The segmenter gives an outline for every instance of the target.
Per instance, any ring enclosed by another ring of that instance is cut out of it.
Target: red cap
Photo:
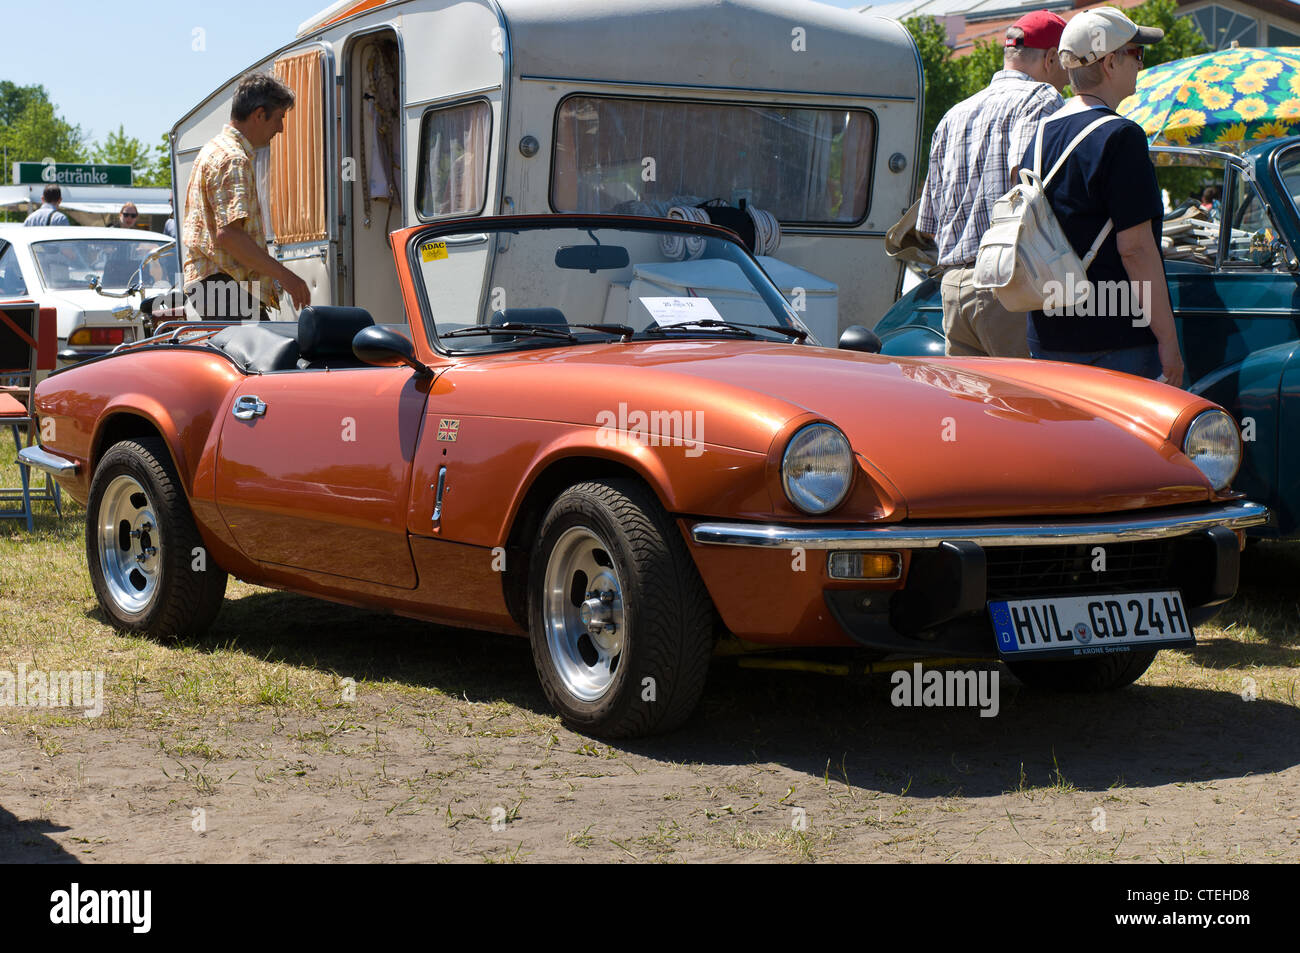
[[[1038,10],[1022,16],[1012,26],[1023,31],[1024,35],[1023,40],[1006,38],[1004,45],[1008,47],[1020,47],[1045,50],[1058,47],[1066,21],[1056,14],[1046,10]]]

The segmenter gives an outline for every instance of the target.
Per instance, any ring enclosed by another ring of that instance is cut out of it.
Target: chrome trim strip
[[[81,465],[75,461],[51,453],[38,446],[32,446],[19,449],[18,462],[30,466],[57,477],[66,477],[75,476]]]
[[[1250,501],[1235,501],[1208,507],[1188,507],[1159,511],[1147,516],[1136,515],[1044,521],[951,523],[947,524],[902,523],[865,527],[800,527],[765,524],[723,523],[700,523],[691,528],[691,538],[697,544],[792,549],[909,549],[934,548],[949,540],[970,541],[985,547],[1091,543],[1172,538],[1219,526],[1235,530],[1263,524],[1271,518],[1268,509]]]

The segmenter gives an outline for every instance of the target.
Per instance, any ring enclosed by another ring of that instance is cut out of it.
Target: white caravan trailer
[[[309,282],[314,302],[363,306],[378,317],[402,308],[387,234],[400,226],[467,215],[561,212],[698,215],[703,202],[746,209],[761,259],[778,285],[803,301],[805,319],[826,345],[850,324],[874,325],[899,293],[902,264],[884,253],[885,231],[912,202],[922,115],[922,71],[914,42],[899,22],[797,0],[342,0],[302,25],[295,40],[248,68],[275,72],[298,96],[283,133],[259,157],[259,181],[276,255]],[[178,221],[183,221],[186,184],[196,155],[227,119],[237,75],[179,120],[171,133]]]

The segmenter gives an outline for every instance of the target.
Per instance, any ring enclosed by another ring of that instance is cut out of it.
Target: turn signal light
[[[82,327],[72,332],[68,339],[68,345],[73,346],[113,346],[123,343],[125,329],[118,327]]]
[[[869,551],[865,552],[845,551],[831,552],[829,559],[829,576],[835,579],[884,580],[901,578],[902,556],[896,552]]]

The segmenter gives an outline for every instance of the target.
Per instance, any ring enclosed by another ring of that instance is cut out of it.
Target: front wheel
[[[1006,663],[1011,672],[1029,687],[1066,692],[1099,692],[1125,687],[1141,677],[1154,660],[1157,650],[1109,654],[1083,659],[1044,660]]]
[[[712,603],[679,534],[653,493],[635,480],[613,479],[572,485],[554,501],[541,525],[530,571],[530,638],[538,674],[547,697],[571,728],[609,738],[641,736],[671,730],[688,719],[702,695],[713,645]]]
[[[144,437],[117,443],[106,452],[96,468],[89,493],[86,528],[86,546],[89,571],[98,602],[110,624],[118,630],[142,632],[153,637],[188,637],[200,635],[208,628],[220,608],[227,581],[226,573],[208,559],[182,487],[163,441]]]

